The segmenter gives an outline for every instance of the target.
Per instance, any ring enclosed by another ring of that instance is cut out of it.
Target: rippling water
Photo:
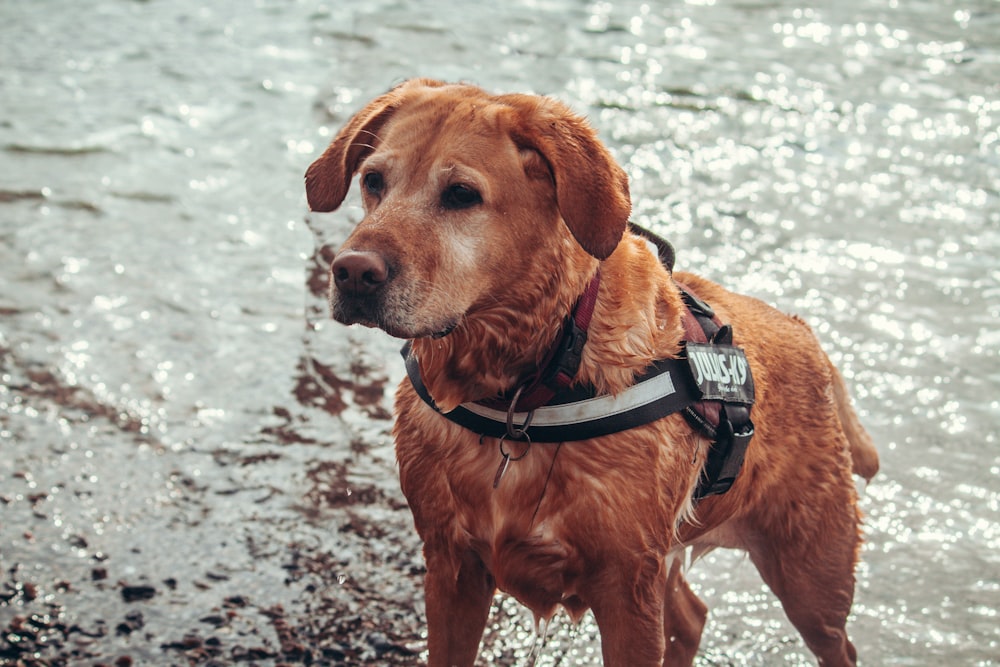
[[[129,652],[142,662],[170,663],[165,642],[200,624],[224,595],[249,594],[259,610],[284,605],[304,629],[324,608],[310,597],[318,587],[360,621],[329,625],[345,652],[382,634],[419,648],[418,549],[396,487],[382,389],[402,372],[393,340],[325,322],[313,257],[314,239],[335,245],[358,215],[356,209],[306,219],[300,175],[347,117],[368,99],[410,75],[467,80],[495,90],[554,94],[588,116],[631,175],[636,220],[665,233],[678,249],[678,263],[806,318],[846,376],[882,456],[882,472],[864,492],[867,537],[850,631],[866,665],[1000,664],[1000,394],[1000,201],[1000,8],[994,0],[817,3],[704,0],[658,3],[549,0],[451,6],[440,2],[128,2],[6,2],[0,10],[0,518],[0,626],[45,613],[89,629],[103,613],[112,627],[126,611],[115,585],[90,584],[100,562],[113,580],[183,581],[144,614],[148,642],[127,631],[68,635],[98,658]],[[691,578],[712,609],[698,665],[810,665],[809,655],[747,560],[718,553],[695,567]],[[499,599],[483,651],[490,664],[509,665],[533,643],[530,621],[509,600]],[[599,649],[592,620],[577,627],[557,618],[538,665],[592,665]],[[307,555],[330,554],[335,564],[304,575],[289,565],[288,543]],[[353,541],[345,525],[364,520],[382,528]],[[197,573],[201,584],[183,588],[184,573]]]

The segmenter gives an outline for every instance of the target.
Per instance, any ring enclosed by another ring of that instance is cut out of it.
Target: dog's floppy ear
[[[305,174],[305,182],[307,201],[311,211],[328,212],[337,209],[344,200],[355,172],[362,159],[373,151],[379,129],[393,114],[396,96],[391,92],[372,101],[345,125],[320,157],[310,165]]]
[[[345,198],[353,176],[362,160],[374,150],[377,144],[379,131],[400,105],[408,89],[419,86],[437,87],[444,84],[426,79],[406,81],[372,101],[353,116],[337,135],[326,150],[306,171],[305,180],[307,200],[311,211],[328,212],[337,209]]]
[[[524,95],[510,95],[501,98],[520,112],[520,126],[512,131],[513,140],[523,147],[534,149],[543,156],[550,168],[554,182],[559,211],[574,237],[587,252],[599,259],[604,259],[614,251],[625,230],[631,209],[627,175],[610,154],[584,119],[574,114],[563,104],[551,99]]]

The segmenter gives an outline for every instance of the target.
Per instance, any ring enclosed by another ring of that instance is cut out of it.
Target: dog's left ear
[[[305,176],[307,200],[311,211],[328,212],[337,209],[345,198],[353,176],[361,161],[374,150],[379,141],[378,132],[404,101],[407,95],[422,88],[435,88],[443,86],[442,82],[426,79],[412,79],[401,84],[368,103],[363,109],[356,113],[340,131],[322,155],[308,169]]]
[[[574,237],[587,252],[599,259],[604,259],[614,251],[626,228],[631,209],[627,175],[600,141],[588,123],[561,103],[551,99],[524,95],[508,95],[501,99],[519,111],[521,125],[512,131],[513,140],[523,147],[533,149],[543,156],[551,169],[559,211]]]

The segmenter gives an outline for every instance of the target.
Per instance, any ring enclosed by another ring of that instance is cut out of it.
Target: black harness
[[[741,348],[732,345],[732,326],[721,324],[712,309],[685,286],[678,284],[688,312],[684,314],[686,338],[681,358],[654,361],[627,390],[615,396],[599,394],[589,385],[569,385],[555,390],[551,399],[535,409],[518,411],[519,391],[496,400],[463,404],[445,414],[438,409],[423,382],[419,362],[408,341],[402,350],[410,383],[424,401],[448,419],[482,436],[525,440],[531,442],[574,442],[621,432],[681,411],[691,425],[712,440],[703,474],[694,492],[694,499],[725,493],[735,482],[754,431],[749,412],[755,398],[751,368]],[[540,375],[553,375],[552,370],[575,377],[587,331],[580,331],[570,316],[550,362]],[[661,262],[672,272],[674,251],[668,242],[639,227],[630,227],[656,245]]]
[[[732,345],[732,325],[721,325],[710,306],[682,287],[682,294],[689,313],[695,319],[707,342],[701,343],[685,340],[685,356],[689,363],[688,368],[700,390],[701,400],[684,408],[683,413],[689,422],[713,441],[705,465],[704,472],[694,493],[695,499],[726,493],[735,481],[741,469],[747,448],[754,434],[754,427],[750,417],[750,410],[754,400],[754,389],[751,369],[742,350]]]

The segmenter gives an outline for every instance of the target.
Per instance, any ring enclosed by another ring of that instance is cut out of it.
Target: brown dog
[[[696,653],[707,610],[684,581],[679,553],[692,546],[696,556],[718,546],[745,549],[822,665],[855,665],[856,653],[845,632],[860,541],[853,472],[869,480],[878,470],[878,455],[852,409],[842,380],[804,322],[690,274],[672,273],[627,225],[630,203],[626,176],[584,121],[552,99],[526,95],[492,96],[475,87],[414,79],[374,100],[351,119],[306,174],[307,201],[314,211],[332,211],[340,205],[358,172],[366,214],[332,263],[331,304],[336,320],[373,326],[412,342],[411,352],[435,409],[404,379],[397,392],[395,436],[402,488],[425,546],[429,665],[473,665],[495,590],[505,590],[544,619],[563,606],[576,619],[589,607],[601,631],[605,666],[690,665]],[[590,386],[599,395],[619,396],[655,360],[683,356],[685,306],[678,282],[712,306],[720,322],[730,324],[752,370],[756,398],[751,411],[756,430],[735,483],[727,493],[691,500],[713,443],[678,413],[614,434],[546,444],[484,436],[443,416],[457,407],[510,394],[540,367],[579,298],[594,286],[600,280],[574,386]]]

